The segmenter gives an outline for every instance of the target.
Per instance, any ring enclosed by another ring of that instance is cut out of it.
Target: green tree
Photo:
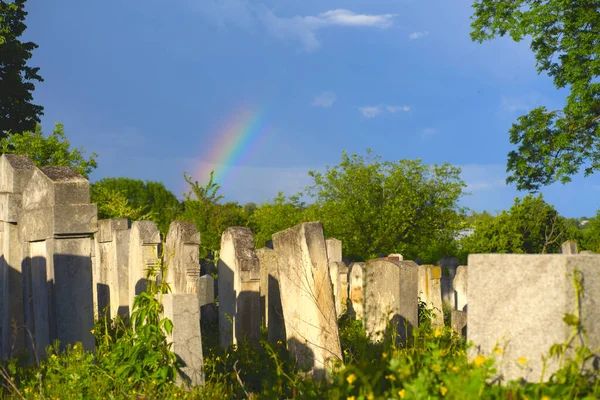
[[[39,73],[39,68],[34,68],[27,65],[27,61],[32,57],[32,51],[38,47],[34,42],[23,42],[19,40],[26,28],[24,21],[27,14],[24,10],[25,0],[17,0],[10,2],[0,0],[0,138],[12,133],[18,133],[26,131],[34,131],[43,113],[43,107],[32,103],[33,99],[34,81],[44,82]]]
[[[458,202],[466,185],[460,178],[460,169],[447,164],[430,166],[422,164],[420,160],[401,160],[397,162],[382,162],[378,156],[373,156],[371,149],[367,151],[367,158],[354,154],[349,156],[343,151],[341,163],[333,167],[327,167],[325,173],[310,172],[315,184],[308,188],[308,194],[314,197],[317,206],[308,211],[323,221],[327,236],[341,239],[347,257],[364,259],[394,252],[400,253],[409,258],[421,258],[430,262],[444,255],[453,255],[455,243],[454,236],[463,224]]]
[[[206,185],[202,186],[184,171],[184,178],[190,186],[190,191],[185,195],[183,219],[195,222],[201,236],[201,257],[207,257],[210,253],[214,253],[220,250],[221,236],[225,229],[232,226],[247,226],[247,220],[243,209],[237,203],[231,202],[221,204],[220,202],[224,197],[218,193],[220,186],[213,180],[214,172],[213,170]]]
[[[70,144],[64,132],[63,124],[56,124],[54,131],[50,136],[44,137],[40,126],[38,124],[33,131],[28,131],[20,133],[12,133],[7,136],[0,139],[0,153],[23,154],[29,156],[37,166],[69,166],[87,178],[90,173],[97,167],[96,159],[97,153],[92,153],[88,159],[84,158],[83,148],[78,148],[72,149]]]
[[[565,218],[561,217],[553,206],[545,202],[541,194],[537,197],[529,195],[522,199],[516,198],[513,205],[509,211],[504,211],[494,218],[482,218],[475,222],[475,233],[461,240],[461,246],[465,255],[471,253],[513,253],[522,254],[555,253],[559,251],[561,242],[567,239],[569,225]]]
[[[309,221],[304,214],[304,206],[300,201],[298,196],[292,196],[287,199],[283,192],[279,192],[272,202],[268,201],[257,208],[249,219],[249,226],[255,234],[256,247],[263,247],[267,241],[271,240],[273,234],[280,231],[290,228],[302,222]]]
[[[600,85],[598,78],[600,71],[600,0],[565,1],[561,0],[516,0],[510,1],[476,0],[473,5],[474,11],[471,36],[474,41],[480,42],[508,34],[517,42],[531,36],[531,48],[535,55],[538,73],[545,72],[552,78],[557,89],[567,88],[570,92],[562,109],[550,110],[543,106],[534,109],[526,115],[519,117],[510,130],[510,142],[519,146],[517,150],[509,152],[507,170],[511,173],[506,181],[516,183],[518,189],[534,191],[557,180],[566,183],[583,165],[586,176],[597,170],[600,165]]]
[[[175,195],[160,182],[139,180],[128,178],[104,178],[91,185],[91,193],[92,201],[98,204],[99,218],[129,218],[133,220],[147,219],[155,222],[162,234],[166,234],[171,222],[181,216],[183,209],[182,205]]]

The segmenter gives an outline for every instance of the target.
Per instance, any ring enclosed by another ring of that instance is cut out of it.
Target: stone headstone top
[[[33,161],[28,157],[23,155],[3,154],[0,158],[0,192],[17,193],[22,193],[30,178],[35,168]]]

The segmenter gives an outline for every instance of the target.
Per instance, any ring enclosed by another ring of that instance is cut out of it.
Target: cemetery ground
[[[47,358],[28,364],[20,357],[3,362],[0,369],[1,399],[224,399],[235,398],[266,399],[427,399],[436,398],[459,399],[597,399],[600,395],[600,382],[596,373],[582,367],[595,353],[580,342],[583,333],[576,316],[566,317],[564,322],[574,330],[568,342],[556,344],[548,353],[548,357],[560,357],[562,367],[545,382],[501,382],[495,378],[496,368],[504,350],[500,347],[494,348],[494,356],[469,358],[467,354],[470,347],[465,338],[453,332],[446,316],[443,327],[432,327],[433,310],[426,308],[424,303],[419,303],[419,324],[406,344],[398,343],[396,328],[389,325],[382,341],[374,343],[365,334],[361,321],[346,313],[339,318],[339,329],[344,361],[335,365],[326,379],[318,380],[296,366],[283,342],[269,343],[265,328],[257,345],[245,342],[230,346],[225,350],[219,347],[219,323],[203,324],[202,329],[206,381],[203,387],[185,388],[174,383],[178,361],[167,345],[167,338],[173,327],[169,320],[160,317],[161,295],[169,290],[165,284],[153,285],[136,297],[131,321],[101,319],[96,321],[93,333],[96,339],[95,352],[85,351],[80,343],[60,349],[57,343],[47,348]],[[515,360],[507,360],[526,370],[530,361],[522,357]],[[568,347],[575,350],[573,359],[562,359]],[[157,270],[148,270],[149,276],[156,274]]]

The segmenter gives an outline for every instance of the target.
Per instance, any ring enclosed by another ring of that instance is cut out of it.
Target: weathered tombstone
[[[342,262],[342,241],[338,239],[334,238],[330,238],[326,240],[327,257],[329,262]]]
[[[200,310],[201,321],[210,325],[218,322],[218,313],[215,302],[215,279],[210,275],[202,275],[198,280],[198,284],[197,293]]]
[[[340,306],[339,312],[336,308],[338,317],[342,314],[348,311],[347,306],[349,295],[349,270],[347,266],[344,262],[339,262],[338,272],[339,270],[338,279],[338,288],[337,292],[339,297],[339,301],[336,299],[336,307],[338,302],[339,302]]]
[[[444,325],[443,310],[441,292],[441,267],[430,265],[418,265],[418,285],[419,297],[422,302],[426,303],[428,309],[432,310],[432,326],[437,327],[441,327]]]
[[[178,371],[177,385],[182,383],[188,388],[203,385],[204,380],[202,342],[200,324],[200,309],[196,294],[192,293],[170,293],[163,295],[162,299],[164,314],[164,318],[169,318],[173,323],[173,329],[171,334],[167,341],[173,343],[171,349],[183,366]]]
[[[451,325],[454,332],[463,337],[467,337],[467,312],[456,310],[451,310]]]
[[[403,261],[403,255],[398,253],[394,253],[390,254],[386,257],[392,260],[396,259],[396,261]]]
[[[285,327],[281,305],[281,301],[279,283],[279,276],[277,262],[277,255],[274,249],[267,248],[263,248],[256,251],[258,257],[260,261],[261,287],[261,306],[263,318],[268,330],[268,340],[273,343],[285,340]]]
[[[128,284],[128,312],[130,316],[132,312],[135,296],[146,291],[148,282],[147,277],[147,270],[150,268],[156,268],[159,262],[159,247],[161,242],[160,233],[155,223],[150,221],[134,221],[131,226],[129,244],[129,261]]]
[[[232,344],[236,344],[244,338],[257,343],[260,338],[261,311],[260,306],[260,263],[254,248],[254,238],[250,229],[245,227],[230,227],[222,234],[220,257],[218,262],[219,320],[221,339],[221,347],[226,348]]]
[[[453,282],[454,298],[454,309],[461,311],[467,311],[467,281],[468,271],[466,266],[458,266]]]
[[[578,254],[578,249],[576,241],[568,240],[561,244],[561,253],[564,254],[569,255],[573,255]]]
[[[279,282],[281,294],[282,307],[286,330],[288,349],[302,368],[311,368],[317,378],[321,378],[332,365],[332,360],[342,361],[342,356],[337,323],[332,285],[329,273],[327,253],[323,232],[323,225],[319,222],[311,222],[301,224],[273,235],[274,247],[278,256]]]
[[[106,307],[108,307],[107,317],[113,318],[117,315],[120,308],[128,299],[120,299],[121,286],[128,286],[128,281],[121,278],[123,272],[127,273],[129,244],[129,219],[106,219],[98,221],[98,232],[94,235],[93,290],[95,302],[94,313],[96,318],[102,315]]]
[[[578,253],[583,255],[587,254],[596,254],[592,251],[588,250],[584,250]]]
[[[389,323],[396,331],[403,342],[412,335],[412,328],[418,326],[418,267],[413,261],[392,261],[377,259],[366,262],[364,270],[364,284],[363,288],[364,294],[364,325],[367,333],[375,342],[383,339]]]
[[[444,257],[438,261],[437,266],[440,266],[442,270],[441,284],[442,296],[442,302],[449,305],[453,308],[454,296],[454,292],[452,287],[452,283],[455,275],[456,274],[456,270],[459,265],[459,260],[455,257]]]
[[[85,349],[94,350],[95,339],[91,332],[94,325],[91,254],[92,250],[92,235],[97,229],[97,206],[90,203],[89,182],[75,171],[67,167],[42,167],[35,169],[23,192],[22,211],[18,217],[22,241],[26,242],[23,270],[26,326],[33,333],[34,343],[30,343],[39,355],[44,354],[45,346],[57,339],[63,346],[81,341]]]
[[[2,255],[0,259],[0,359],[11,358],[11,348],[18,352],[25,347],[24,324],[22,262],[23,249],[21,240],[19,239],[18,214],[21,207],[22,193],[36,166],[28,157],[21,155],[3,154],[0,158],[0,251]],[[13,324],[17,329],[13,331]]]
[[[349,286],[350,286],[349,291],[350,302],[356,319],[362,320],[364,315],[363,310],[363,271],[365,264],[362,262],[355,262],[350,265],[350,271],[349,276],[350,281]]]
[[[166,280],[171,286],[172,293],[196,293],[200,276],[199,250],[200,242],[200,235],[194,222],[188,221],[174,221],[170,224],[165,244],[165,249],[163,253],[164,261],[167,267],[166,276]]]
[[[468,277],[469,303],[468,318],[468,339],[476,344],[469,356],[474,357],[478,351],[485,356],[493,355],[496,345],[505,351],[496,364],[499,374],[506,380],[522,378],[529,382],[537,382],[541,379],[543,367],[542,356],[547,356],[551,346],[566,342],[573,331],[573,326],[567,325],[563,319],[566,314],[574,314],[581,326],[586,331],[589,349],[597,349],[600,345],[600,273],[600,255],[542,255],[478,254],[469,256],[468,263],[469,272]],[[545,380],[556,371],[558,362],[557,357],[547,357],[544,375]],[[573,280],[579,280],[578,275],[583,279],[579,281],[583,288],[583,296],[578,297]]]

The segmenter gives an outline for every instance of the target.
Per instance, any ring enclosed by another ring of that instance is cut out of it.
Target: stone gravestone
[[[128,285],[128,312],[131,316],[135,296],[146,291],[148,282],[147,277],[147,270],[150,268],[157,268],[159,261],[159,247],[161,243],[160,233],[155,223],[150,221],[134,221],[131,226],[129,244],[129,262]]]
[[[375,259],[367,262],[363,271],[364,287],[364,326],[369,337],[376,342],[383,339],[389,323],[398,334],[401,341],[405,342],[412,334],[412,328],[418,326],[418,267],[413,261],[391,261],[383,259]]]
[[[199,257],[200,235],[194,222],[188,221],[174,221],[170,223],[165,244],[165,248],[163,256],[167,268],[166,275],[166,280],[171,286],[172,293],[187,293],[196,294],[198,287],[198,281],[200,277],[200,266]]]
[[[245,227],[230,227],[222,234],[220,258],[218,262],[219,320],[221,339],[221,347],[226,348],[232,344],[236,344],[243,339],[247,339],[253,342],[258,342],[260,338],[261,311],[260,306],[260,263],[254,248],[254,237],[250,229]]]
[[[432,326],[437,327],[444,327],[444,322],[441,291],[441,267],[430,265],[418,265],[418,284],[419,298],[428,306],[426,307],[432,311]]]
[[[362,262],[355,262],[350,265],[349,281],[349,292],[350,302],[355,318],[361,320],[363,319],[363,271],[365,264]]]
[[[455,277],[453,281],[453,288],[455,296],[454,305],[454,309],[461,311],[467,311],[467,268],[466,266],[458,266]]]
[[[23,250],[21,241],[19,237],[18,214],[21,207],[22,193],[35,168],[34,164],[28,157],[21,155],[3,154],[0,158],[0,251],[2,255],[0,259],[0,359],[11,358],[11,350],[19,351],[23,349],[25,344],[23,297],[22,258]],[[17,329],[13,331],[13,322]]]
[[[600,345],[600,272],[600,255],[553,255],[473,254],[468,257],[468,288],[469,292],[468,329],[468,340],[475,342],[469,357],[473,358],[478,352],[486,356],[493,354],[496,345],[505,351],[501,357],[496,353],[498,373],[506,380],[522,378],[529,382],[540,382],[543,367],[542,358],[554,344],[565,343],[574,329],[563,321],[565,314],[573,314],[578,302],[573,280],[578,273],[582,276],[583,294],[579,301],[581,309],[579,320],[587,335],[589,349],[597,349]],[[557,369],[557,358],[548,358],[544,375],[545,381]]]
[[[453,331],[462,336],[467,338],[467,312],[456,310],[451,310],[451,324]]]
[[[441,283],[442,297],[442,302],[449,305],[449,306],[453,307],[454,297],[454,293],[452,285],[456,272],[456,270],[459,265],[459,260],[455,257],[444,257],[438,261],[437,266],[441,267],[442,271]]]
[[[166,340],[173,343],[171,349],[183,366],[178,371],[178,376],[177,385],[182,383],[187,387],[204,385],[202,342],[200,324],[200,309],[196,293],[171,293],[163,295],[162,300],[164,313],[164,317],[170,319],[173,323],[173,329],[171,335]]]
[[[338,317],[343,313],[347,312],[349,293],[349,270],[345,262],[338,262],[338,286],[337,293],[339,297],[336,299],[336,308],[338,303],[340,304],[339,312],[337,307],[336,310]],[[339,298],[339,302],[337,299]]]
[[[392,260],[396,259],[398,261],[403,261],[403,255],[398,253],[388,254],[387,258]]]
[[[107,317],[113,318],[117,315],[121,305],[127,304],[127,297],[121,301],[121,286],[128,286],[127,276],[129,241],[129,219],[106,219],[98,221],[98,231],[94,236],[95,255],[93,265],[93,290],[95,302],[94,314],[96,318],[103,315],[104,310],[108,307]]]
[[[322,378],[330,368],[334,360],[341,361],[342,357],[335,308],[334,298],[328,265],[328,260],[322,222],[311,222],[301,224],[273,235],[274,247],[278,255],[279,283],[282,295],[281,299],[288,347],[292,356],[296,358],[298,365],[302,368],[312,369],[315,377]]]
[[[23,192],[22,211],[18,217],[22,241],[26,242],[23,270],[26,326],[33,333],[34,343],[29,344],[37,350],[38,356],[45,354],[45,346],[58,339],[62,346],[82,341],[85,350],[94,350],[96,340],[91,332],[94,326],[94,320],[91,255],[92,251],[92,236],[97,229],[97,206],[90,203],[90,193],[89,182],[75,171],[67,167],[43,167],[35,169]]]
[[[277,258],[275,250],[268,248],[261,248],[256,251],[258,257],[260,261],[261,287],[260,286],[261,296],[261,307],[263,318],[268,330],[268,340],[272,343],[285,340],[285,326],[281,304]]]
[[[198,286],[197,291],[198,301],[200,308],[201,321],[205,322],[209,325],[211,325],[218,322],[218,313],[215,301],[215,279],[210,275],[202,275],[198,280]]]
[[[578,254],[578,249],[576,241],[568,240],[561,244],[561,253],[564,254],[569,255],[573,255]]]

